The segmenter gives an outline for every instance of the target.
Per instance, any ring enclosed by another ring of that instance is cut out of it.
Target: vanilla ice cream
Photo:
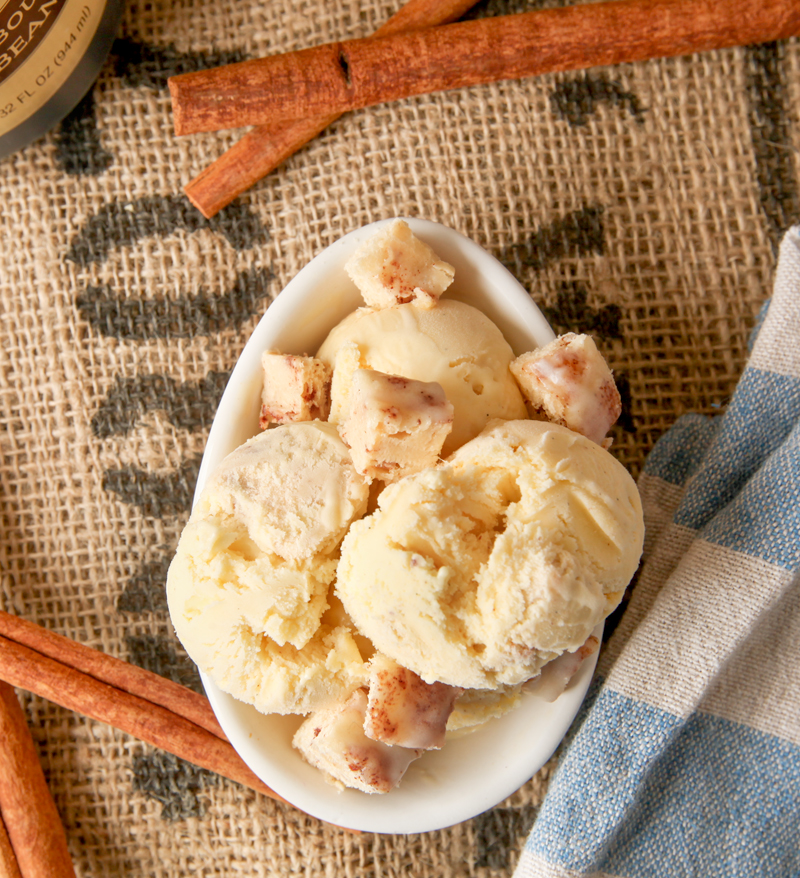
[[[227,457],[209,479],[184,530],[168,574],[167,587],[170,614],[177,633],[191,658],[221,689],[265,712],[290,713],[311,711],[329,703],[361,684],[368,675],[355,639],[356,634],[348,624],[328,624],[322,617],[329,605],[328,593],[336,571],[338,545],[351,523],[365,512],[369,484],[356,472],[347,449],[332,424],[312,421],[283,425],[254,437]]]
[[[447,731],[464,731],[515,708],[542,668],[562,656],[538,688],[558,695],[587,653],[591,632],[617,605],[639,562],[643,536],[642,508],[633,478],[607,451],[607,431],[619,413],[619,398],[609,370],[590,338],[571,334],[517,358],[493,321],[467,303],[439,298],[453,279],[453,269],[398,220],[363,244],[345,266],[367,303],[334,327],[314,357],[270,351],[263,353],[262,427],[277,423],[230,454],[211,475],[182,534],[167,580],[170,616],[187,653],[220,689],[266,713],[307,714],[292,740],[305,759],[337,784],[369,792],[387,792],[424,749],[441,747]]]
[[[352,376],[356,369],[369,369],[416,380],[439,383],[454,409],[453,428],[444,443],[442,454],[446,456],[479,433],[491,419],[527,418],[525,401],[508,367],[515,355],[498,328],[479,310],[455,300],[443,299],[432,309],[426,310],[407,304],[375,310],[366,308],[356,310],[333,329],[317,353],[317,357],[333,368],[330,422],[339,424],[346,418]]]
[[[641,504],[634,481],[621,464],[598,444],[562,426],[536,421],[496,422],[438,467],[423,471],[384,489],[376,512],[352,525],[343,543],[336,590],[356,626],[380,651],[429,682],[438,681],[467,688],[487,689],[518,684],[537,674],[546,661],[582,645],[598,623],[617,605],[638,564],[643,538]]]

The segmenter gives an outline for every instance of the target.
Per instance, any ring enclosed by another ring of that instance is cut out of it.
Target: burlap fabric
[[[370,0],[272,0],[265,2],[158,0],[130,4],[115,49],[92,92],[56,132],[0,163],[0,375],[2,546],[2,606],[45,626],[189,685],[200,683],[171,631],[164,598],[165,571],[188,511],[200,455],[224,380],[261,313],[290,278],[323,247],[357,226],[397,214],[442,221],[476,240],[509,265],[557,329],[593,332],[616,370],[626,403],[613,450],[636,474],[656,438],[684,411],[714,413],[724,407],[744,363],[748,334],[771,285],[776,242],[800,208],[800,45],[797,41],[496,85],[414,99],[348,115],[214,220],[204,221],[181,195],[181,186],[234,140],[234,133],[177,139],[172,132],[165,78],[175,72],[372,32],[396,6]],[[448,830],[412,837],[348,834],[165,755],[116,731],[20,693],[81,876],[277,875],[447,878],[509,874],[547,785],[548,768],[494,811]],[[477,14],[512,12],[535,5],[494,2],[477,6]]]

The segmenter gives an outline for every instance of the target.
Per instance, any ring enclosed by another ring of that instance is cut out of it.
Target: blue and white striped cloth
[[[653,447],[640,480],[646,525],[644,563],[628,609],[602,655],[588,707],[564,753],[515,872],[515,878],[574,878],[578,876],[776,878],[800,875],[800,226],[788,231],[781,245],[773,295],[762,313],[746,367],[726,412],[718,417],[686,415]]]

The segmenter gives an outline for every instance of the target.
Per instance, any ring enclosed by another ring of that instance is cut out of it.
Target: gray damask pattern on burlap
[[[216,218],[206,222],[181,194],[181,187],[236,138],[234,132],[177,139],[172,133],[166,78],[175,73],[371,32],[396,9],[392,3],[363,0],[237,2],[133,0],[102,75],[78,108],[46,138],[0,163],[0,460],[0,600],[4,608],[196,689],[200,680],[171,631],[164,596],[165,572],[188,512],[204,441],[225,381],[258,317],[290,278],[321,249],[358,225],[394,215],[421,216],[448,224],[488,247],[520,279],[556,329],[592,332],[613,365],[625,403],[613,450],[635,474],[655,441],[684,411],[716,412],[725,406],[744,362],[749,331],[769,290],[779,234],[800,214],[800,43],[794,41],[457,91],[380,106],[344,117]],[[387,837],[345,833],[33,697],[22,698],[82,878],[106,876],[319,876],[453,878],[508,875],[547,786],[549,767],[496,809],[465,824],[425,836]],[[484,0],[473,15],[496,15],[550,4]]]

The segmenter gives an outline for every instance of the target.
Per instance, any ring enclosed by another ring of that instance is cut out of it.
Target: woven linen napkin
[[[646,537],[642,568],[629,605],[600,662],[596,683],[562,759],[517,866],[515,878],[566,878],[570,876],[787,876],[800,874],[800,226],[790,229],[782,240],[773,294],[760,315],[746,368],[724,414],[716,417],[685,415],[657,442],[647,460],[639,484],[645,512]]]

